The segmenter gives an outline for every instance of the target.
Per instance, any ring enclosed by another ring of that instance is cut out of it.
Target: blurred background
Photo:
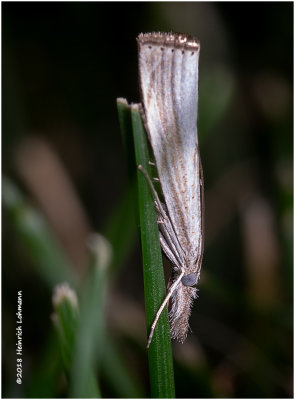
[[[57,284],[67,281],[79,298],[80,315],[84,322],[82,351],[91,343],[96,345],[92,362],[96,382],[103,397],[148,397],[149,392],[143,284],[138,226],[135,213],[134,186],[128,177],[126,160],[117,117],[116,97],[126,97],[129,102],[139,102],[136,37],[140,32],[167,31],[188,33],[200,39],[199,115],[198,128],[205,183],[205,251],[199,290],[190,321],[192,331],[183,345],[173,342],[176,397],[293,397],[293,3],[188,3],[184,2],[104,3],[4,3],[2,7],[2,240],[2,397],[68,397],[76,393],[68,384],[68,375],[56,330],[56,312],[51,298]],[[23,384],[16,385],[16,360],[15,337],[18,290],[23,294]],[[106,268],[94,291],[97,298],[87,299],[93,280],[92,264],[96,260]],[[89,236],[93,232],[99,232],[101,236]],[[98,312],[99,327],[94,324]]]

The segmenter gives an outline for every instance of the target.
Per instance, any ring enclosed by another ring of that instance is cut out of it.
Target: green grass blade
[[[58,339],[61,351],[64,367],[69,376],[70,367],[72,363],[73,351],[78,320],[78,300],[75,291],[66,284],[61,284],[56,286],[54,292],[52,300],[55,312],[53,315],[53,320],[56,331],[58,335]]]
[[[139,206],[143,265],[145,297],[146,317],[148,332],[155,317],[157,311],[166,295],[165,283],[158,229],[156,212],[151,191],[146,180],[140,171],[138,171],[138,184]],[[172,355],[167,307],[166,307],[160,317],[148,352],[151,394],[152,398],[175,398],[174,377]],[[149,158],[148,148],[146,136],[142,123],[138,107],[138,105],[133,105],[131,108],[132,121],[136,159],[137,165],[141,164],[150,175]]]
[[[89,242],[89,247],[92,253],[92,260],[89,275],[81,297],[80,317],[77,332],[75,350],[71,372],[71,378],[70,397],[77,398],[96,398],[101,396],[94,374],[95,369],[101,362],[104,350],[105,332],[105,321],[104,308],[107,286],[107,270],[110,264],[112,251],[109,243],[102,235],[94,234]]]
[[[53,320],[61,352],[64,370],[68,379],[71,379],[72,366],[73,366],[77,359],[76,354],[84,351],[85,343],[82,347],[82,342],[77,340],[81,331],[82,330],[77,329],[79,323],[81,327],[81,321],[79,317],[78,300],[75,292],[66,284],[56,285],[53,297],[53,304],[55,312],[53,315]],[[81,372],[81,377],[79,377],[77,385],[81,384],[82,389],[81,394],[74,395],[71,397],[83,397],[96,398],[101,397],[100,391],[98,387],[94,371],[87,358],[86,365],[81,365],[86,369]],[[87,381],[87,385],[82,385],[81,382]],[[78,348],[78,351],[74,351]]]

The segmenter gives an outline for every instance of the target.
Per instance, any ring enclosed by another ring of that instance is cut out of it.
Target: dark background
[[[198,299],[195,303],[191,319],[192,332],[184,345],[174,344],[176,397],[291,397],[293,392],[293,273],[292,265],[293,215],[293,3],[205,3],[150,3],[14,3],[2,2],[2,171],[21,192],[29,203],[42,213],[76,270],[85,273],[85,239],[89,231],[105,232],[126,190],[128,179],[116,108],[116,97],[126,97],[129,102],[139,102],[136,37],[140,32],[167,31],[188,33],[200,39],[200,95],[198,127],[205,182],[206,222],[205,252]],[[36,369],[42,373],[42,355],[52,328],[50,317],[52,289],[40,271],[32,250],[28,248],[13,223],[5,202],[3,209],[2,306],[2,379],[4,397],[43,397],[34,379]],[[148,396],[148,374],[145,347],[144,297],[137,232],[135,225],[128,246],[129,257],[123,257],[110,282],[107,311],[108,329],[114,334],[124,359],[143,389],[144,396]],[[15,385],[15,326],[16,292],[24,290],[24,383],[20,388]],[[46,392],[47,397],[68,396],[65,382],[59,377],[55,386]],[[103,396],[121,397],[101,376]],[[120,229],[123,238],[130,227],[126,221]]]

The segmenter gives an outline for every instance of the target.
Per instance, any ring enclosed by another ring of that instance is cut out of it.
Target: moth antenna
[[[160,316],[163,310],[170,298],[176,288],[184,275],[184,270],[182,270],[182,271],[178,278],[169,289],[169,290],[157,313],[152,325],[151,328],[148,340],[147,347],[148,349],[150,345],[153,337],[154,331]]]

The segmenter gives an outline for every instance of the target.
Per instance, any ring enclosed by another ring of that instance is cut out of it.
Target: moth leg
[[[181,256],[183,253],[182,249],[179,243],[170,220],[165,210],[164,209],[156,191],[152,182],[146,170],[139,164],[138,168],[143,174],[147,181],[153,193],[157,210],[160,215],[162,220],[161,223],[161,229],[162,233],[165,238],[168,245],[179,261],[180,264],[183,264],[184,260]],[[174,261],[171,259],[172,263]]]
[[[173,293],[176,288],[184,275],[184,269],[182,269],[182,271],[178,278],[177,279],[171,286],[169,289],[169,290],[157,313],[153,323],[151,327],[150,333],[147,345],[147,348],[149,348],[153,335],[156,325],[161,314],[163,310]]]
[[[151,189],[155,199],[157,206],[158,209],[162,216],[165,217],[166,215],[166,214],[163,208],[157,193],[151,180],[147,172],[142,166],[143,165],[139,165],[138,168],[143,174],[147,181]]]
[[[173,255],[177,261],[178,262],[174,264],[178,266],[184,264],[184,260],[183,253],[182,249],[179,244],[171,223],[171,222],[168,216],[165,216],[164,221],[159,227],[160,228],[160,232],[162,235],[163,239],[165,239],[166,248],[169,248],[170,251]],[[169,256],[165,250],[166,254],[170,260],[174,263],[174,260],[170,257]],[[163,248],[165,251],[164,247]]]
[[[178,268],[179,262],[177,255],[172,250],[170,246],[168,245],[166,240],[161,231],[160,232],[160,240],[161,246],[169,260]]]

